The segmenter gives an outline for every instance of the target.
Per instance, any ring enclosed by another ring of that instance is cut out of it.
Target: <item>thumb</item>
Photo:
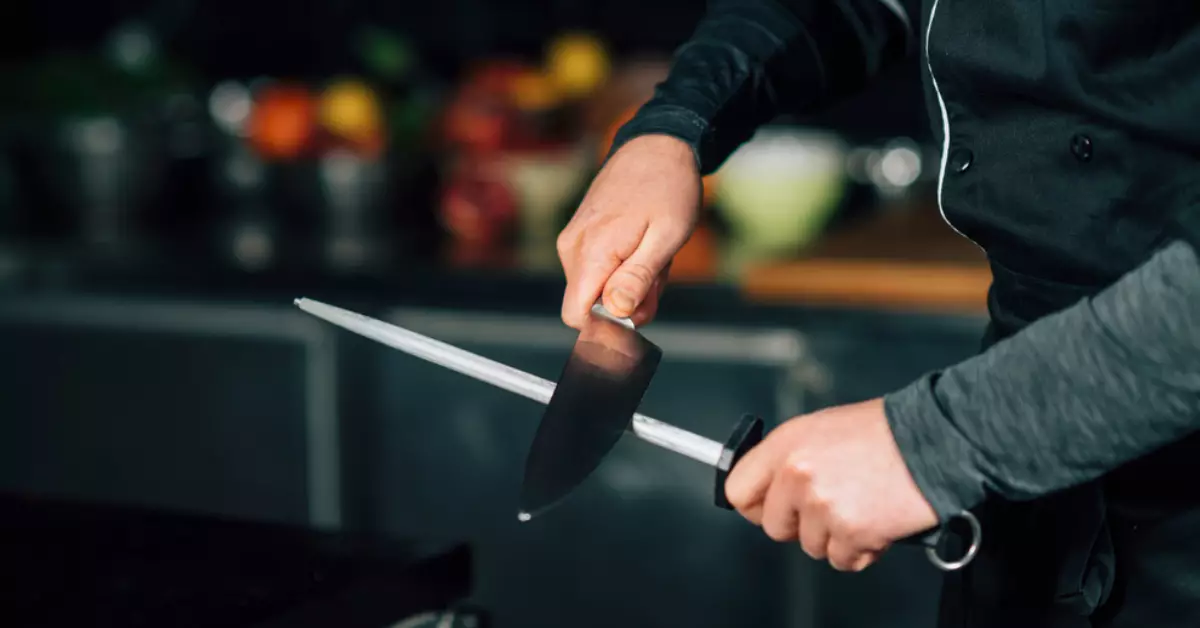
[[[681,244],[652,226],[644,235],[637,249],[613,272],[605,286],[603,293],[603,304],[610,313],[619,317],[630,317],[645,300],[654,286],[654,282],[668,265]]]
[[[748,510],[752,511],[762,503],[777,471],[787,459],[790,452],[789,441],[785,438],[786,426],[774,430],[760,443],[748,451],[734,466],[727,477],[724,488],[727,500],[740,511]]]

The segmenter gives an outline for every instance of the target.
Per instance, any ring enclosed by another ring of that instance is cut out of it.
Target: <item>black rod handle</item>
[[[727,499],[725,485],[729,473],[745,454],[760,443],[764,436],[764,424],[762,419],[753,415],[745,414],[738,421],[724,445],[722,453],[717,466],[714,490],[714,501],[718,507],[728,510],[734,509]]]

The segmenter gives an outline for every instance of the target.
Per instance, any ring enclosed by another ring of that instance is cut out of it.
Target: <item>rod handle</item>
[[[745,454],[762,441],[764,434],[764,424],[762,418],[749,414],[744,414],[738,421],[725,443],[717,465],[714,489],[714,500],[717,507],[729,510],[734,509],[726,497],[725,486],[729,473]]]

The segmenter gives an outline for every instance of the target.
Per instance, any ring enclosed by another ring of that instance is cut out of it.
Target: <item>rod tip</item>
[[[517,516],[518,521],[523,523],[531,520],[533,516],[529,513],[524,511],[520,511]]]
[[[294,305],[298,306],[302,305],[300,304],[306,299],[302,297],[301,298],[297,298],[293,300]]]

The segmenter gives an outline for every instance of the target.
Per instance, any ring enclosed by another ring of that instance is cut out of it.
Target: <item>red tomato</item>
[[[275,160],[290,160],[300,157],[309,146],[314,134],[316,124],[315,105],[311,93],[301,86],[277,85],[264,88],[257,97],[248,125],[249,139],[253,148],[265,158]]]

